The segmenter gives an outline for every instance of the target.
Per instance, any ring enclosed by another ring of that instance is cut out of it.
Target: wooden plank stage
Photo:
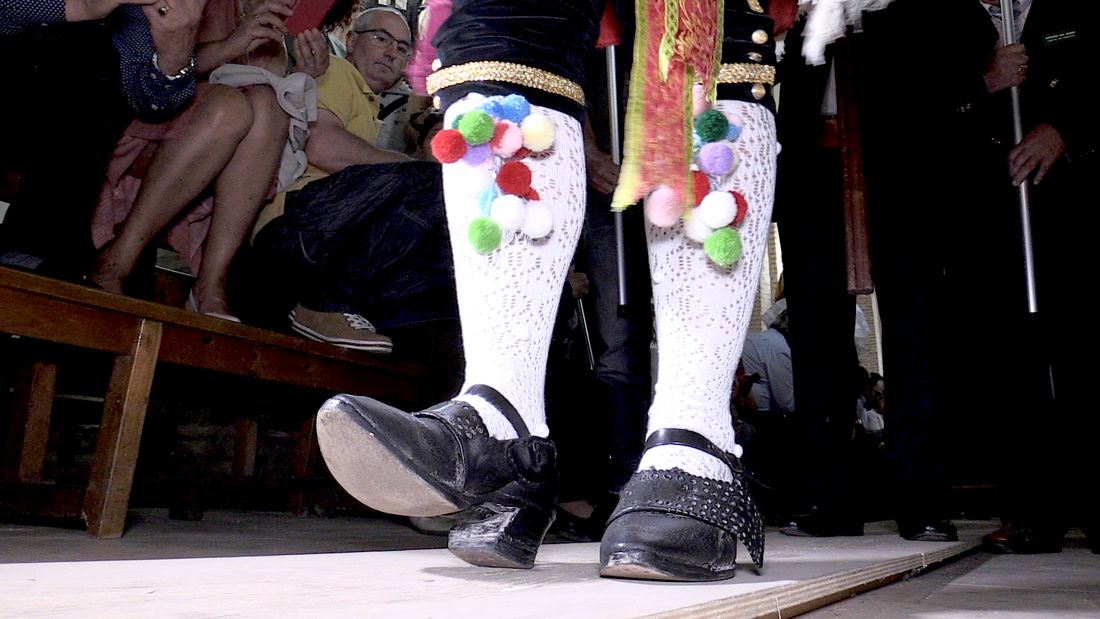
[[[958,543],[923,543],[902,541],[892,523],[870,523],[863,538],[793,538],[769,530],[764,568],[757,572],[745,557],[734,579],[718,583],[692,584],[614,580],[598,578],[598,545],[589,543],[549,543],[542,547],[534,570],[487,569],[467,565],[440,548],[444,538],[418,535],[398,523],[357,518],[303,519],[252,513],[231,517],[213,513],[201,523],[178,523],[155,517],[139,518],[126,538],[105,544],[72,530],[0,524],[0,617],[185,617],[190,618],[285,617],[435,617],[483,619],[533,617],[790,617],[918,573],[972,550],[996,523],[960,521]],[[357,551],[365,548],[410,547],[419,544],[430,549]]]

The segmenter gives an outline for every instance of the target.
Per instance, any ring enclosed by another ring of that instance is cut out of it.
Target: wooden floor
[[[445,538],[420,534],[398,521],[350,517],[300,519],[278,514],[247,512],[208,512],[201,522],[170,521],[162,510],[139,511],[121,540],[95,540],[80,530],[0,523],[0,617],[188,617],[434,617],[491,619],[497,617],[632,617],[655,616],[724,617],[792,616],[920,572],[972,550],[995,523],[959,521],[959,543],[923,543],[902,541],[891,523],[871,523],[864,537],[830,538],[792,538],[769,530],[764,568],[756,572],[744,553],[735,578],[720,583],[682,584],[599,579],[597,543],[547,543],[542,547],[534,570],[485,569],[467,565],[445,551]]]

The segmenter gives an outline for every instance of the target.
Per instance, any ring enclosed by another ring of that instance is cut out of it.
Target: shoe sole
[[[385,513],[408,516],[431,517],[457,512],[464,507],[443,494],[383,442],[360,414],[336,398],[327,401],[318,412],[316,422],[318,443],[326,464],[335,479],[349,494],[362,503]]]
[[[303,325],[295,320],[292,314],[290,318],[292,329],[307,338],[331,344],[345,348],[380,354],[388,354],[392,352],[392,342],[388,341],[376,341],[368,342],[361,340],[349,340],[337,338],[330,338]]]
[[[716,571],[669,561],[654,553],[639,549],[617,551],[609,554],[606,564],[601,566],[599,573],[601,577],[679,582],[705,582],[729,579],[735,575],[735,569]]]

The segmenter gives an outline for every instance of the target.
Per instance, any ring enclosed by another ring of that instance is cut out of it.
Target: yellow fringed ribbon
[[[621,210],[635,203],[659,184],[669,185],[685,202],[692,195],[690,174],[692,117],[691,88],[695,81],[702,82],[707,101],[715,101],[723,27],[724,0],[635,0],[637,26],[634,51],[634,75],[631,80],[625,123],[624,153],[619,184],[612,199],[612,209]]]

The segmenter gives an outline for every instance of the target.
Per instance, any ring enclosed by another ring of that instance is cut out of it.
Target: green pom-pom
[[[735,228],[725,227],[716,230],[704,243],[704,250],[707,256],[715,263],[720,266],[725,267],[732,265],[742,256],[742,245],[739,232]]]
[[[471,145],[478,145],[486,143],[492,139],[494,131],[494,122],[491,116],[480,110],[474,110],[463,115],[458,124],[458,129],[465,139]]]
[[[695,131],[704,143],[708,143],[725,139],[729,130],[729,123],[724,114],[717,110],[712,109],[703,113],[696,119],[695,126]]]
[[[452,120],[451,127],[453,129],[458,129],[459,126],[465,114],[459,114]]]
[[[494,221],[487,217],[478,217],[472,221],[468,229],[468,237],[476,252],[482,254],[486,254],[498,248],[502,239],[502,232],[500,226]]]

